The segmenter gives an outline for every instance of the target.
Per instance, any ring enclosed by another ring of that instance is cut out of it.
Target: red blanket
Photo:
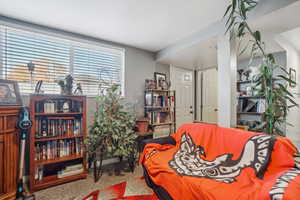
[[[296,160],[297,150],[293,144],[288,139],[280,137],[275,137],[267,135],[234,129],[224,128],[213,125],[196,123],[198,124],[187,124],[183,126],[172,136],[176,141],[176,146],[169,145],[147,144],[141,157],[141,161],[154,183],[166,189],[174,200],[228,200],[240,199],[244,200],[285,199],[300,199],[300,170]]]

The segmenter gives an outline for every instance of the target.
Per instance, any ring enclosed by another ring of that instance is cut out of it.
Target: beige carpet
[[[123,172],[124,176],[114,176],[116,175],[109,176],[108,173],[104,173],[100,180],[95,184],[93,178],[91,171],[87,179],[80,180],[64,184],[46,189],[34,193],[36,196],[36,200],[80,200],[88,194],[96,190],[100,189],[100,190],[112,185],[120,183],[124,181],[129,181],[133,180],[138,177],[142,177],[143,173],[142,169],[139,165],[132,174],[131,172],[125,173]],[[142,187],[140,188],[134,188],[134,190],[146,190]],[[139,191],[142,193],[145,191]]]

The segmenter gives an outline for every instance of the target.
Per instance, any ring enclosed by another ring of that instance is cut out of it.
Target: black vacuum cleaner
[[[35,197],[34,195],[27,192],[26,192],[23,179],[25,164],[24,162],[25,158],[25,148],[27,135],[29,135],[29,129],[31,128],[32,124],[32,122],[29,117],[29,112],[28,108],[24,107],[22,107],[20,112],[19,119],[17,125],[17,127],[21,130],[20,143],[21,144],[20,149],[20,161],[19,174],[17,188],[17,199],[26,200],[35,199]]]

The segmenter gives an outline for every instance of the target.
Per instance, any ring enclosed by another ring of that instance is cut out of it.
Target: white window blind
[[[26,31],[2,25],[0,29],[0,78],[14,80],[18,81],[21,92],[24,94],[33,93],[35,84],[40,80],[43,80],[42,90],[46,93],[59,93],[60,91],[57,81],[65,78],[67,74],[73,74],[74,82],[81,84],[84,94],[90,96],[95,96],[99,94],[100,86],[104,86],[103,82],[110,84],[114,83],[119,84],[123,87],[124,57],[124,50],[122,49],[97,45],[92,45],[87,43],[64,39],[34,32]],[[29,70],[33,63],[34,69]]]

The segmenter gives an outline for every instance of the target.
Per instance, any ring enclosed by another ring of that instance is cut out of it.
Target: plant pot
[[[136,123],[137,127],[137,131],[140,133],[144,133],[148,132],[149,125],[149,121],[147,120],[137,120]]]

